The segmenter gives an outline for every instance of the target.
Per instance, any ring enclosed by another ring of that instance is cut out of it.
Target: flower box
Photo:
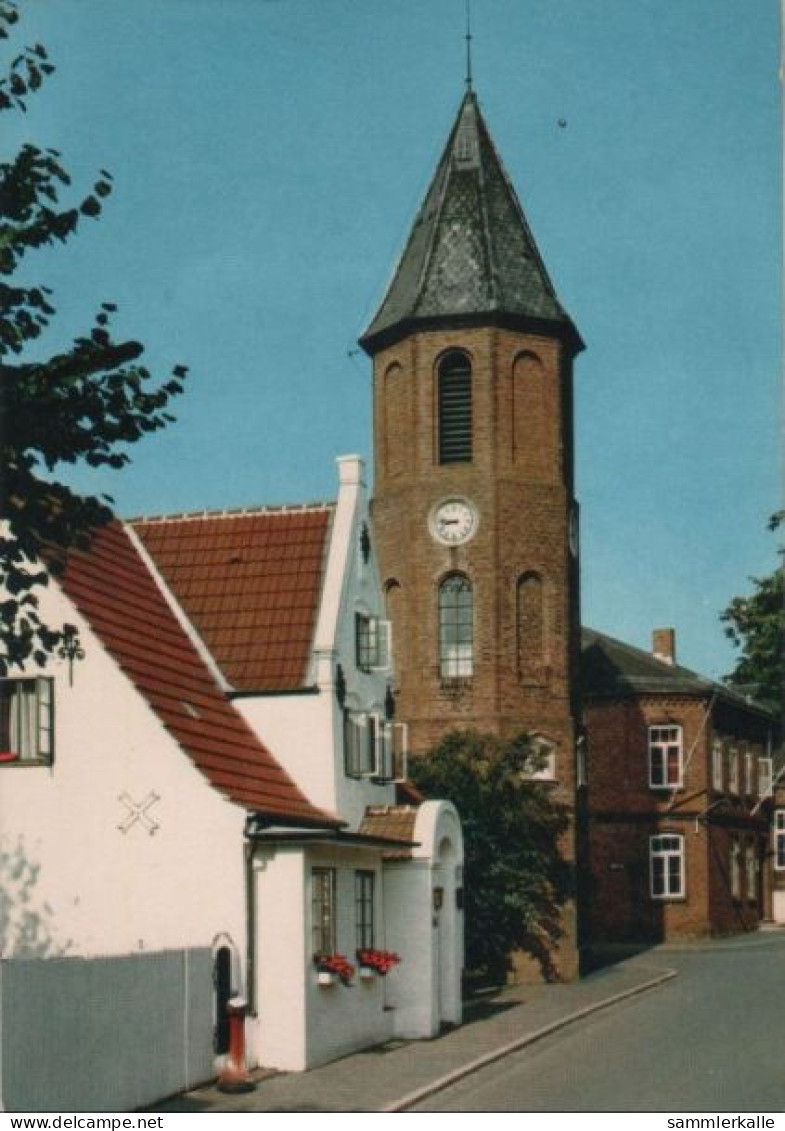
[[[361,979],[369,980],[374,978],[376,973],[372,967],[368,966],[361,965],[358,972]]]
[[[312,960],[317,971],[317,980],[319,984],[328,985],[339,979],[343,985],[350,986],[355,973],[355,968],[343,954],[315,954]],[[331,981],[322,981],[322,975],[327,975]]]
[[[325,970],[317,971],[317,984],[321,986],[329,986],[335,984],[336,976],[332,973]]]
[[[19,757],[18,752],[6,751],[0,751],[0,763],[11,763],[17,761]]]
[[[369,948],[356,951],[357,960],[360,967],[361,977],[369,977],[377,974],[383,977],[393,968],[401,962],[400,956],[394,952]],[[368,971],[367,975],[363,971]]]

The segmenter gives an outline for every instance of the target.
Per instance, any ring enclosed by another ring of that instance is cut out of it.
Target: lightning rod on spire
[[[465,81],[468,92],[472,90],[472,70],[471,47],[472,38],[471,31],[471,0],[466,0],[466,77]]]

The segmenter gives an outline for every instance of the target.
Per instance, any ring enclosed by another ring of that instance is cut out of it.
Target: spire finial
[[[471,31],[471,0],[466,0],[466,33],[465,37],[466,41],[466,78],[465,80],[467,91],[472,91],[472,70],[471,47],[472,38]]]

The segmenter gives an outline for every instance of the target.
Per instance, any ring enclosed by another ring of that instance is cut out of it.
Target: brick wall
[[[747,883],[746,852],[749,845],[765,867],[766,818],[759,803],[757,759],[765,755],[765,725],[753,715],[712,703],[706,696],[643,694],[636,697],[586,703],[585,716],[589,746],[589,785],[588,790],[590,875],[588,899],[590,928],[593,940],[618,941],[649,940],[716,935],[756,929],[767,904],[761,880]],[[673,832],[683,837],[686,887],[682,898],[653,899],[650,887],[650,837]],[[683,727],[683,783],[676,791],[649,787],[648,727],[669,724]],[[724,755],[734,747],[740,754],[739,792],[730,792],[726,763],[720,790],[713,787],[712,750],[716,738],[722,742]],[[740,846],[740,891],[735,896],[730,887],[730,851],[734,841]],[[753,791],[745,791],[743,754],[753,754]]]
[[[505,735],[525,730],[543,735],[557,745],[555,797],[573,808],[578,646],[578,565],[568,548],[568,528],[573,507],[572,406],[572,367],[559,340],[492,327],[416,333],[380,352],[374,359],[375,495],[372,514],[383,582],[388,591],[397,671],[398,717],[408,723],[411,755],[421,755],[450,729],[468,727]],[[438,464],[438,364],[446,350],[464,350],[472,365],[473,450],[471,463]],[[460,571],[472,581],[474,597],[474,670],[470,679],[442,680],[439,664],[438,590],[445,575]],[[435,542],[428,529],[429,515],[439,502],[454,495],[470,499],[479,513],[479,526],[469,542],[449,549]],[[575,927],[571,910],[565,925],[566,942],[557,959],[566,978],[576,974]],[[574,835],[572,829],[564,841],[564,856],[574,860]]]

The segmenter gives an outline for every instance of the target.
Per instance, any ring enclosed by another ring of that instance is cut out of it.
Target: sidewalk
[[[450,1078],[457,1078],[486,1062],[543,1037],[561,1027],[634,994],[652,989],[675,974],[652,958],[651,954],[602,969],[577,983],[565,985],[512,986],[468,1004],[464,1025],[432,1041],[391,1041],[305,1073],[253,1073],[258,1086],[253,1093],[226,1096],[211,1085],[168,1100],[151,1109],[157,1112],[339,1112],[400,1111]]]

